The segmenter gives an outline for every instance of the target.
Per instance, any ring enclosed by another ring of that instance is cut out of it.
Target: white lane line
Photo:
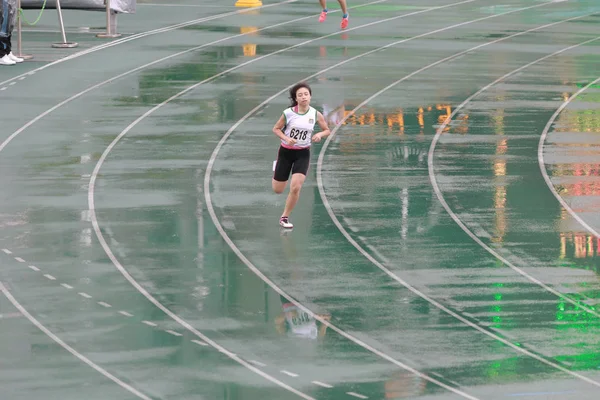
[[[84,292],[79,292],[78,294],[83,297],[88,299],[92,298],[92,296]]]
[[[99,301],[96,303],[106,308],[112,308],[112,305],[111,305],[107,303],[102,301]]]
[[[69,290],[73,289],[73,286],[70,285],[65,283],[61,283],[61,287],[62,286],[67,289]]]
[[[368,399],[368,397],[354,392],[347,392],[348,395],[361,399]]]
[[[25,260],[19,257],[14,257],[16,261],[20,262],[21,263],[25,263]]]
[[[31,315],[12,295],[3,284],[4,283],[0,282],[0,290],[9,301],[33,324],[45,334],[70,353],[77,358],[104,376],[136,396],[144,400],[152,400],[152,399],[108,372],[78,352],[63,341]]]
[[[0,319],[6,319],[17,318],[22,317],[22,314],[18,313],[11,313],[7,314],[0,314]]]
[[[191,340],[191,342],[195,343],[201,346],[209,346],[208,344],[199,340],[193,339],[195,340]]]
[[[55,280],[57,279],[53,276],[49,274],[44,274],[43,276],[50,280]]]
[[[544,159],[544,143],[551,127],[555,120],[566,107],[582,93],[596,83],[600,82],[600,78],[598,78],[579,90],[562,104],[556,111],[548,121],[543,131],[538,144],[538,164],[543,177],[548,187],[554,196],[567,212],[591,234],[600,239],[600,233],[588,224],[576,213],[556,190],[546,170]]]
[[[324,388],[329,388],[327,389],[333,388],[333,386],[322,382],[320,381],[312,381],[312,383],[318,386],[320,386]]]
[[[182,334],[172,330],[166,330],[164,331],[172,335],[180,337],[181,335],[182,337]]]
[[[133,317],[133,314],[130,313],[126,311],[121,310],[120,312],[119,310],[119,314],[120,314],[127,317]]]
[[[33,265],[29,265],[31,266],[27,266],[34,271],[39,272],[40,270],[39,268]]]
[[[265,367],[268,365],[266,364],[265,364],[259,361],[255,360],[248,360],[248,362],[249,362],[260,367]]]
[[[10,250],[6,249],[2,249],[3,252],[8,255],[12,254],[12,252]]]
[[[152,327],[156,327],[157,325],[156,323],[149,321],[146,320],[142,321],[142,323]]]
[[[285,370],[281,370],[280,372],[291,377],[298,377],[299,375],[295,373]]]

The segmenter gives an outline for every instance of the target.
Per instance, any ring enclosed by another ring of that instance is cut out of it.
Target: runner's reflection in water
[[[299,308],[285,297],[280,295],[280,299],[282,306],[282,313],[275,318],[276,329],[279,333],[290,338],[294,338],[312,340],[316,340],[325,336],[327,330],[327,326],[316,320],[314,316]],[[285,228],[280,230],[281,235],[282,251],[285,256],[287,266],[290,268],[288,278],[291,281],[303,280],[303,266],[297,262],[297,250],[293,238],[294,234]],[[317,315],[328,322],[332,316],[323,313]]]
[[[311,315],[302,310],[282,296],[279,297],[282,303],[283,312],[275,320],[277,331],[291,338],[314,340],[325,337],[327,326],[318,321]],[[328,321],[330,320],[330,315],[318,314],[318,316]]]

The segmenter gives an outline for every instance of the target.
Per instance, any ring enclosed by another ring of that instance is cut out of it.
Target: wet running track
[[[139,14],[121,18],[119,28],[127,34],[111,43],[88,35],[85,49],[74,49],[72,58],[50,65],[40,59],[0,70],[0,106],[3,112],[0,148],[0,383],[2,400],[198,399],[231,400],[288,399],[350,400],[355,399],[540,399],[597,400],[600,396],[600,279],[600,5],[596,1],[468,0],[350,0],[350,27],[339,31],[340,12],[334,0],[327,22],[319,25],[317,1],[266,2],[252,11],[206,1],[179,0],[171,3],[138,3]],[[311,169],[293,216],[294,230],[284,233],[277,224],[286,196],[271,193],[272,166],[279,142],[270,129],[288,103],[286,88],[305,78],[313,86],[313,105],[325,114],[335,134],[312,148]]]

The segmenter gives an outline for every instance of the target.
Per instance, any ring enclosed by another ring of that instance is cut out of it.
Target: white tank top
[[[310,147],[313,133],[317,118],[317,110],[311,106],[305,114],[299,114],[297,105],[294,107],[286,108],[283,113],[285,119],[284,134],[288,137],[296,139],[297,143],[293,146],[288,145],[284,140],[281,141],[283,147],[291,149],[301,149]]]

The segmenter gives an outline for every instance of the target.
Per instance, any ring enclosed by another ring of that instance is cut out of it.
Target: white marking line
[[[320,194],[324,205],[333,222],[350,243],[362,254],[376,266],[397,282],[439,309],[454,317],[465,324],[488,336],[493,338],[514,349],[558,370],[567,373],[600,388],[600,383],[563,367],[516,345],[502,337],[495,334],[470,321],[439,303],[400,278],[372,256],[356,242],[342,225],[333,211],[325,194],[322,177],[322,169],[324,156],[327,148],[337,130],[341,127],[343,122],[371,100],[400,83],[417,74],[443,62],[457,57],[481,47],[550,26],[592,15],[589,14],[545,25],[502,38],[472,48],[441,60],[420,69],[410,74],[379,91],[360,104],[345,116],[340,123],[332,130],[332,134],[328,137],[319,155],[317,166],[317,182]],[[448,212],[452,213],[443,199],[436,184],[431,163],[429,171],[432,183],[441,202]],[[538,62],[557,54],[598,39],[598,37],[567,48],[537,60]],[[445,126],[441,126],[438,130],[430,149],[430,162],[435,144]],[[453,219],[462,227],[466,228],[454,214]],[[513,72],[513,74],[535,63],[535,61]],[[486,246],[474,235],[470,234],[479,244]],[[456,113],[458,109],[445,121],[446,125]],[[510,75],[498,79],[495,83]],[[478,92],[485,90],[492,85],[488,86]]]
[[[22,314],[18,313],[10,313],[8,314],[0,314],[0,319],[7,319],[14,318],[18,318],[22,316]]]
[[[308,16],[269,26],[249,33],[241,33],[224,38],[164,57],[118,75],[92,86],[66,99],[47,110],[31,120],[9,136],[0,146],[0,152],[18,135],[38,121],[56,110],[91,91],[126,76],[159,63],[204,48],[235,38],[248,35],[252,33],[258,32],[315,17],[316,16]],[[199,84],[213,80],[226,73],[230,72],[247,64],[254,62],[271,55],[278,54],[276,52],[249,61],[229,70],[223,72],[212,77],[207,80]],[[348,9],[358,8],[390,0],[376,0],[369,3],[351,7]],[[413,13],[405,14],[397,18],[415,14],[426,11],[420,11]],[[471,2],[476,0],[466,0],[456,4],[461,4],[464,2]],[[345,30],[347,31],[360,28],[360,26],[350,29]],[[335,35],[340,33],[339,32],[325,36],[326,37]],[[333,10],[329,12],[336,12],[339,10]],[[286,50],[284,49],[278,52]]]
[[[146,37],[175,30],[181,28],[234,15],[246,13],[261,9],[283,5],[295,2],[297,0],[287,0],[282,2],[255,7],[248,8],[201,18],[149,31],[143,32],[119,39],[87,49],[50,63],[28,72],[1,82],[0,86],[20,78],[32,75],[49,67],[101,50]]]
[[[555,120],[568,105],[571,102],[583,92],[593,85],[600,81],[600,78],[598,78],[579,90],[562,104],[556,111],[548,121],[541,135],[538,146],[538,164],[543,177],[548,187],[554,196],[567,212],[589,232],[597,238],[600,238],[600,233],[593,228],[582,219],[569,205],[556,190],[546,170],[544,159],[544,143],[551,127]]]
[[[348,395],[361,399],[368,399],[368,397],[354,392],[347,392]]]
[[[150,400],[152,399],[128,384],[122,381],[91,361],[64,342],[32,316],[12,295],[0,281],[0,289],[5,296],[28,320],[49,337],[74,356],[104,376],[143,400]]]
[[[84,292],[79,292],[78,294],[83,297],[88,299],[92,298],[92,296]]]
[[[3,252],[8,255],[12,254],[12,252],[10,250],[6,249],[2,249]]]
[[[14,257],[16,261],[20,262],[21,263],[25,263],[25,260],[19,257]]]
[[[1,89],[0,87],[0,91],[4,91],[8,88],[6,87],[2,87]]]
[[[195,343],[201,346],[210,346],[206,343],[198,340],[193,339],[195,340],[191,340],[191,342]]]
[[[142,321],[142,323],[152,327],[156,327],[157,325],[156,323],[149,321],[146,320]]]
[[[256,360],[248,360],[248,362],[249,362],[260,367],[266,367],[267,365],[263,363]]]
[[[101,301],[98,301],[100,302],[96,302],[100,305],[106,308],[111,308],[113,307],[109,304],[105,302]]]
[[[49,274],[44,274],[43,276],[50,280],[55,280],[57,279],[53,276]]]
[[[38,272],[41,270],[38,267],[32,265],[28,266],[28,267],[34,271]]]
[[[166,330],[164,331],[172,335],[180,337],[181,335],[182,337],[182,334],[172,330]]]
[[[289,371],[285,370],[281,370],[280,372],[291,377],[298,377],[299,375]]]
[[[214,210],[210,192],[210,176],[217,156],[222,146],[235,129],[269,102],[289,89],[291,85],[267,99],[250,111],[228,130],[217,145],[210,159],[205,173],[204,190],[207,207],[212,220],[220,234],[244,264],[265,282],[281,295],[285,297],[299,308],[311,315],[317,320],[351,341],[396,365],[418,376],[448,390],[467,398],[472,399],[476,398],[441,382],[407,365],[372,347],[315,314],[292,298],[270,280],[257,268],[251,262],[232,241],[223,228]],[[308,80],[353,60],[397,44],[475,22],[497,17],[532,8],[543,6],[551,3],[545,3],[489,16],[439,29],[428,33],[405,39],[353,57],[341,62],[303,79]],[[350,242],[370,260],[382,269],[387,270],[353,240],[331,211],[330,215],[338,227]],[[322,165],[322,156],[325,150],[321,150],[319,161]],[[320,189],[322,198],[326,201],[321,185]],[[325,144],[325,148],[333,136],[329,136]],[[317,172],[317,179],[319,182],[319,172]],[[394,279],[400,279],[392,274]],[[402,285],[407,285],[402,280]],[[428,68],[438,64],[432,64]]]
[[[126,311],[119,311],[119,314],[123,315],[127,317],[132,317],[134,316],[130,313]]]
[[[114,139],[101,156],[93,172],[88,189],[88,200],[92,223],[96,235],[105,252],[119,271],[135,288],[159,309],[193,333],[231,358],[272,382],[304,398],[310,397],[290,387],[284,383],[265,373],[241,359],[204,335],[166,307],[155,298],[141,285],[135,280],[121,264],[108,245],[100,229],[95,210],[94,193],[96,180],[100,169],[107,156],[124,135],[138,123],[159,108],[202,84],[210,81],[239,68],[262,59],[300,46],[320,39],[339,34],[344,32],[336,32],[289,47],[249,61],[215,75],[184,90],[151,109],[132,123]],[[399,366],[468,399],[477,400],[477,398],[442,383],[400,362],[368,345],[329,323],[320,317],[316,316],[317,319],[345,337],[378,355]],[[490,16],[459,24],[437,30],[394,43],[396,44],[482,20],[536,7],[537,5],[513,11]],[[237,254],[240,259],[244,257],[227,236],[219,222],[215,218],[214,210],[211,203],[211,218],[215,221],[221,234],[234,250],[238,250]],[[401,18],[429,11],[442,9],[456,5],[469,3],[475,0],[466,0],[461,2],[403,15],[395,18]],[[393,43],[379,49],[365,53],[337,64],[337,66],[344,64],[353,60],[394,45]],[[211,169],[218,151],[223,143],[221,139],[209,163]],[[271,285],[276,286],[268,280],[254,267],[255,274],[262,276],[264,281]],[[205,190],[209,185],[210,173],[208,169],[205,178]],[[392,20],[387,19],[360,26],[364,27]],[[296,303],[296,305],[312,314],[308,309]],[[320,72],[322,73],[337,67],[333,66]],[[360,28],[356,27],[344,31],[346,32]],[[225,140],[230,134],[231,130],[224,136]],[[210,201],[210,194],[205,191],[207,197]]]
[[[312,383],[318,386],[320,386],[324,388],[333,388],[333,386],[319,381],[312,381]]]
[[[73,286],[70,285],[65,283],[61,283],[61,287],[62,286],[65,288],[70,290],[73,289]]]

